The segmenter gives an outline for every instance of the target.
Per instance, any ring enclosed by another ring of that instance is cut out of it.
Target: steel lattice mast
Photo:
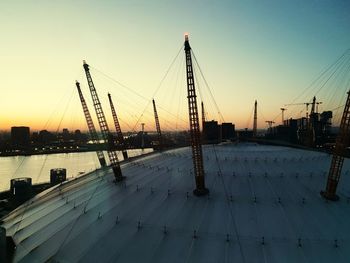
[[[98,135],[97,134],[91,115],[87,106],[86,102],[84,98],[80,87],[80,83],[77,81],[76,80],[76,85],[79,95],[85,117],[89,131],[91,139],[93,142],[93,144],[98,145],[99,143]],[[106,161],[103,152],[100,150],[99,150],[95,153],[97,153],[98,159],[102,167],[106,165]]]
[[[155,101],[153,98],[152,100],[154,112],[155,121],[157,133],[159,144],[159,149],[162,150],[163,146],[162,136],[161,131],[158,115],[156,107]]]
[[[257,135],[257,100],[255,100],[254,109],[254,115],[253,130],[253,137],[256,137]]]
[[[103,110],[99,99],[89,70],[89,66],[84,60],[83,66],[86,74],[87,80],[92,98],[97,117],[103,138],[106,143],[107,141],[108,149],[107,151],[111,165],[111,166],[113,170],[116,181],[120,181],[124,179],[123,178],[116,151],[111,150],[112,142],[112,135],[109,130]]]
[[[202,132],[204,132],[205,118],[205,113],[204,104],[202,100],[201,104],[202,116],[201,115],[202,119]]]
[[[185,35],[185,40],[184,47],[186,59],[187,86],[188,96],[189,118],[191,141],[192,152],[192,156],[194,167],[194,172],[195,176],[196,188],[193,193],[198,196],[209,194],[209,190],[205,187],[205,183],[203,161],[202,148],[201,144],[199,123],[197,103],[196,96],[194,78],[193,72],[191,52],[191,48],[188,39],[188,35]]]
[[[128,158],[128,153],[127,155],[126,147],[124,139],[120,126],[116,111],[111,97],[110,93],[108,93],[108,96],[111,109],[114,122],[116,130],[117,137],[118,143],[121,147],[124,160]]]
[[[344,159],[344,155],[347,147],[349,143],[350,131],[350,92],[349,90],[343,113],[340,125],[339,133],[336,140],[336,144],[332,159],[325,191],[321,191],[321,194],[324,198],[335,201],[339,199],[339,198],[336,194],[337,187],[340,177],[342,169]]]

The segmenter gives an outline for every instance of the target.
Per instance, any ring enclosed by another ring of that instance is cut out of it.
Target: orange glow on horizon
[[[76,122],[71,122],[63,121],[59,127],[60,120],[58,118],[47,121],[43,121],[40,117],[30,119],[23,117],[6,118],[1,120],[0,131],[10,131],[12,126],[26,126],[30,127],[31,132],[34,132],[42,130],[47,130],[52,132],[61,131],[64,127],[71,131],[78,129],[85,132],[89,132],[82,115],[80,120]],[[156,131],[154,119],[150,118],[147,118],[137,124],[131,122],[119,121],[123,132],[136,132],[141,130],[141,122],[145,123],[145,131]],[[170,117],[162,115],[160,118],[160,123],[162,131],[178,131],[189,130],[188,124],[183,122],[168,121]],[[252,129],[253,119],[249,121],[242,116],[236,117],[234,122],[231,116],[225,116],[225,122],[232,122],[235,126],[236,130],[244,129],[245,128]],[[266,125],[262,119],[258,119],[258,129],[266,128]],[[113,121],[108,119],[108,126],[113,133],[115,129]],[[221,121],[216,118],[208,118],[207,121],[216,120],[221,125]],[[97,121],[94,121],[95,127],[99,130]],[[187,120],[187,116],[185,116],[181,119]],[[276,121],[277,125],[278,121]]]

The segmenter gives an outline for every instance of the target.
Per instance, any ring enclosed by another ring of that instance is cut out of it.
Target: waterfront
[[[97,157],[96,152],[81,152],[79,153],[71,153],[49,154],[42,155],[22,156],[0,157],[0,192],[3,191],[8,190],[10,186],[10,180],[15,178],[24,177],[31,177],[33,184],[48,182],[50,179],[50,169],[55,168],[67,168],[67,179],[73,178],[94,170],[100,167]],[[152,149],[136,149],[132,150],[128,150],[129,157],[140,155],[142,153],[147,153],[152,151]],[[118,159],[123,160],[121,152],[118,152]],[[106,151],[105,156],[107,157]]]

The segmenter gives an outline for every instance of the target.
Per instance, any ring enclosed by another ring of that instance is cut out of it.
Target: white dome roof
[[[210,191],[209,197],[197,197],[193,195],[194,181],[190,148],[182,148],[147,155],[121,165],[123,173],[127,178],[122,184],[116,184],[110,169],[101,169],[42,193],[4,218],[3,226],[16,242],[15,261],[34,262],[54,261],[61,262],[260,262],[350,262],[350,196],[349,161],[344,162],[343,174],[338,188],[339,202],[328,202],[318,194],[325,187],[331,156],[324,153],[277,146],[266,146],[251,144],[203,146],[206,186]]]

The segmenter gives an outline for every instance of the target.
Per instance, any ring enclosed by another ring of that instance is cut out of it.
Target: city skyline
[[[202,83],[198,88],[203,94],[209,120],[216,119],[220,121],[215,104],[219,105],[219,110],[224,117],[223,121],[234,123],[238,129],[252,128],[252,109],[256,98],[259,104],[259,117],[258,128],[266,127],[265,120],[280,121],[280,107],[291,102],[310,85],[315,78],[349,48],[350,37],[346,28],[350,23],[350,4],[345,1],[263,1],[222,1],[215,3],[208,1],[178,2],[162,1],[143,2],[139,1],[87,1],[62,1],[58,3],[43,1],[28,1],[20,3],[0,3],[0,26],[3,33],[3,47],[0,51],[2,60],[0,84],[4,93],[0,106],[0,130],[9,130],[11,126],[29,126],[33,130],[61,130],[64,126],[71,130],[78,129],[87,130],[75,85],[75,80],[80,81],[92,115],[94,115],[81,62],[86,59],[92,68],[92,74],[111,129],[113,125],[106,94],[111,91],[120,118],[123,131],[138,130],[141,122],[146,122],[146,130],[155,130],[150,102],[154,96],[159,109],[161,126],[165,130],[176,130],[187,129],[186,84],[181,70],[184,54],[182,49],[184,32],[189,32],[191,45],[215,99],[214,103]],[[180,48],[180,53],[166,78],[162,80]],[[297,113],[293,116],[287,110],[286,117],[298,117]],[[327,100],[326,94],[320,94],[320,100]],[[311,97],[303,98],[299,102],[310,101]],[[330,110],[325,106],[320,110]]]

